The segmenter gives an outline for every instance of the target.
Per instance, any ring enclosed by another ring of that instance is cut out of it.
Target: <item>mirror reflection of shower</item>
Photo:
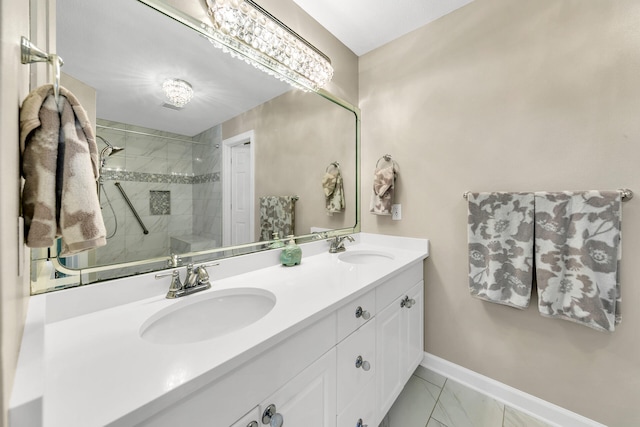
[[[102,209],[101,195],[104,195],[107,203],[113,215],[114,221],[114,229],[112,233],[106,236],[106,239],[110,239],[116,234],[118,226],[116,213],[104,187],[104,183],[103,172],[109,157],[125,149],[121,147],[115,146],[100,135],[95,136],[107,145],[100,151],[99,162],[100,168],[99,172],[98,191],[98,198]]]

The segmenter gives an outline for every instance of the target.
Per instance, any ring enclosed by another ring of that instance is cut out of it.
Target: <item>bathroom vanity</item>
[[[360,233],[344,252],[330,255],[326,241],[303,244],[302,264],[291,268],[278,265],[278,250],[226,259],[210,269],[212,289],[173,300],[165,299],[169,278],[154,279],[154,275],[139,276],[32,297],[10,412],[10,426],[80,426],[105,425],[257,427],[267,425],[337,427],[377,426],[423,357],[423,261],[428,255],[428,241]]]

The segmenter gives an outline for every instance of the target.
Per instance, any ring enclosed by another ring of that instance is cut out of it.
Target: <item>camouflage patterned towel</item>
[[[391,163],[390,165],[384,165],[381,167],[376,169],[374,173],[373,188],[370,205],[370,213],[377,215],[392,215],[391,211],[393,202],[394,190],[396,175],[395,163]]]
[[[52,247],[57,237],[63,238],[61,255],[65,256],[106,245],[106,232],[98,200],[96,183],[99,173],[97,147],[92,126],[84,109],[74,95],[60,86],[60,113],[54,97],[52,85],[44,85],[32,91],[23,102],[20,113],[20,144],[22,155],[22,173],[25,180],[22,196],[22,206],[25,223],[26,245],[32,248]]]
[[[344,190],[343,181],[339,167],[334,167],[333,170],[326,172],[322,180],[322,185],[325,197],[325,206],[327,215],[331,216],[335,213],[339,213],[343,212],[345,205]]]
[[[276,232],[280,238],[295,234],[295,203],[299,198],[296,196],[265,196],[259,198],[260,224],[260,241],[266,241],[272,239],[273,233]]]
[[[618,266],[621,255],[620,247],[621,197],[617,191],[587,191],[579,192],[535,193],[535,256],[539,306],[540,313],[545,316],[557,317],[583,324],[602,331],[614,331],[614,325],[620,322],[619,302],[620,294],[618,275]]]
[[[471,295],[481,299],[522,309],[528,307],[531,293],[533,262],[533,223],[534,197],[533,193],[474,193],[468,195],[468,238],[469,260],[469,282]]]

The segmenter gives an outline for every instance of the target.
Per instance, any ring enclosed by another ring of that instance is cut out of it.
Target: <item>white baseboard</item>
[[[425,352],[421,366],[426,368],[491,397],[511,407],[553,426],[562,427],[608,427],[597,422],[524,392],[436,356]]]

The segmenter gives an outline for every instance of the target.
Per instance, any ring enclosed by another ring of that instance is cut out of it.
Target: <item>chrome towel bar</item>
[[[622,202],[627,201],[632,200],[633,196],[633,192],[629,189],[618,189],[617,191],[620,193]],[[471,192],[469,191],[463,193],[463,198],[467,199]]]

